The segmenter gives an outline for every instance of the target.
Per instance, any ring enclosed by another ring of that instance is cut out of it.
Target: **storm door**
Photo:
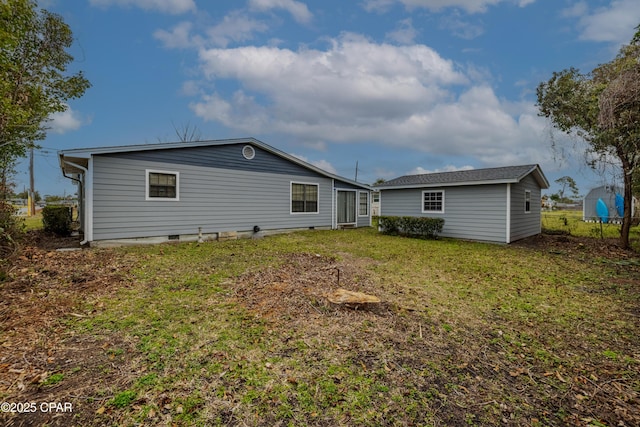
[[[337,195],[337,221],[338,225],[351,224],[356,224],[356,191],[342,191],[338,190]]]

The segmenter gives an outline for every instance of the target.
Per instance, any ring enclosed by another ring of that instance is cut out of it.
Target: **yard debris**
[[[379,298],[375,296],[366,294],[362,292],[350,291],[345,289],[339,288],[334,291],[327,296],[327,298],[331,303],[338,304],[344,304],[347,306],[357,306],[369,304],[376,304],[382,302]]]

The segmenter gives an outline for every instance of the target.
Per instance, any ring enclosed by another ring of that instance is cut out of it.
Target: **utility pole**
[[[34,148],[32,147],[30,151],[30,160],[29,164],[30,180],[30,189],[28,197],[29,202],[28,203],[28,216],[35,216],[35,195],[34,172]]]
[[[358,176],[358,161],[356,161],[355,174],[355,182],[357,182]]]

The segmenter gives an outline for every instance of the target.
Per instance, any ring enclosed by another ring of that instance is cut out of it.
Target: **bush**
[[[16,216],[17,209],[10,204],[3,200],[0,200],[0,259],[3,260],[10,256],[17,249],[16,241],[24,232],[24,221],[20,218]]]
[[[70,235],[72,230],[71,226],[72,224],[72,208],[65,206],[45,206],[42,211],[42,217],[43,227],[46,232],[51,232],[59,236],[63,236],[65,237]]]
[[[436,238],[443,228],[445,222],[443,218],[413,217],[409,216],[379,216],[378,221],[379,228],[384,234],[397,235],[403,235],[411,237]]]

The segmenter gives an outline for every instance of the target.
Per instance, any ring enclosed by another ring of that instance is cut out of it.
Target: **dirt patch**
[[[307,321],[313,317],[324,316],[328,313],[348,313],[355,310],[368,311],[380,314],[388,313],[388,303],[364,304],[354,307],[331,303],[327,297],[335,290],[341,288],[384,297],[383,290],[372,281],[366,271],[375,261],[359,258],[355,258],[347,254],[339,254],[341,258],[301,253],[287,258],[287,262],[280,267],[244,274],[234,282],[235,295],[238,302],[259,315],[274,321],[292,320]]]
[[[639,258],[639,254],[631,250],[622,249],[619,244],[619,240],[610,238],[602,239],[583,237],[577,237],[564,234],[538,234],[512,243],[511,246],[530,248],[535,250],[544,251],[560,255],[564,255],[580,259],[600,259],[602,258],[620,260],[633,260]]]
[[[111,397],[108,391],[129,377],[119,369],[133,354],[133,346],[118,336],[98,337],[92,334],[70,334],[65,323],[72,319],[88,318],[102,309],[99,299],[131,284],[128,274],[129,264],[125,258],[115,252],[91,250],[57,251],[58,247],[79,248],[77,239],[65,239],[53,238],[41,232],[30,233],[22,243],[20,252],[13,258],[7,271],[8,279],[0,285],[2,296],[0,302],[0,395],[5,402],[37,404],[36,410],[28,413],[1,413],[0,420],[5,425],[59,425],[82,424],[82,420],[93,420],[100,404]],[[52,402],[63,406],[45,407]]]

